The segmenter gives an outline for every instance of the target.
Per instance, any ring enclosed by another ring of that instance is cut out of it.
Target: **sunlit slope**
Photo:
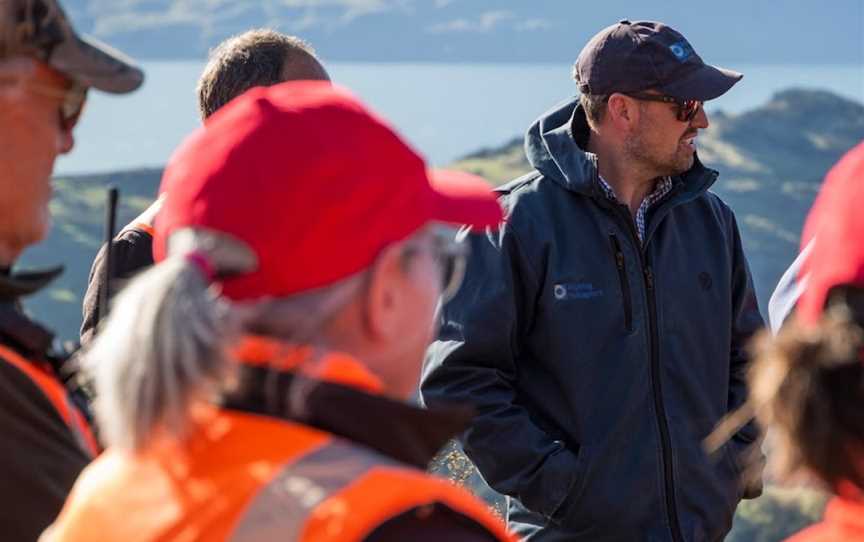
[[[737,214],[763,309],[779,276],[794,257],[803,220],[827,169],[847,150],[864,137],[864,106],[827,92],[800,90],[789,90],[777,94],[763,106],[739,115],[710,112],[711,127],[698,139],[700,157],[707,164],[720,170],[720,179],[713,189],[729,203]],[[76,338],[80,322],[80,305],[90,265],[102,238],[105,187],[112,183],[122,191],[118,227],[127,223],[151,201],[157,190],[161,171],[143,170],[104,175],[56,179],[56,196],[52,202],[55,224],[46,242],[28,251],[21,263],[27,265],[65,263],[68,271],[50,289],[28,301],[28,307],[58,330],[64,339]],[[529,170],[522,149],[521,137],[500,148],[479,151],[456,162],[455,167],[481,174],[497,185]]]

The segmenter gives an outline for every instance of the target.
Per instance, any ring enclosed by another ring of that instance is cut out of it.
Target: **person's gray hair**
[[[230,101],[251,88],[259,86],[269,86],[290,80],[312,79],[319,80],[328,78],[312,47],[302,39],[267,29],[254,29],[227,39],[211,51],[209,60],[197,84],[198,107],[201,118],[205,119]]]
[[[364,278],[362,273],[316,291],[286,298],[234,303],[221,297],[189,253],[203,253],[220,275],[253,271],[257,264],[254,254],[244,243],[227,235],[201,230],[186,230],[172,235],[168,258],[135,278],[117,297],[110,314],[84,358],[85,368],[93,377],[96,392],[95,411],[103,440],[108,445],[136,451],[146,445],[156,428],[181,437],[188,427],[190,403],[216,396],[230,380],[235,363],[229,351],[243,333],[258,333],[295,341],[310,341],[334,313],[355,295]]]

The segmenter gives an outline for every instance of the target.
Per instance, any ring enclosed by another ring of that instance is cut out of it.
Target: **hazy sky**
[[[829,0],[817,3],[811,0],[726,0],[722,2],[634,0],[345,0],[61,0],[78,27],[141,58],[199,58],[224,37],[251,27],[270,26],[308,39],[326,60],[516,62],[571,62],[591,35],[622,18],[662,20],[685,34],[703,58],[714,62],[864,64],[864,0]]]

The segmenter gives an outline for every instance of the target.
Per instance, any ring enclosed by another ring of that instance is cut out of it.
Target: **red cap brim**
[[[466,225],[479,229],[484,229],[488,227],[497,228],[504,218],[503,211],[491,186],[485,179],[475,175],[459,171],[438,169],[428,171],[429,181],[435,193],[435,197],[431,220],[458,225]]]

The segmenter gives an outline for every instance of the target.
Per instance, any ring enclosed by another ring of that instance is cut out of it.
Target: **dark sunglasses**
[[[461,285],[464,278],[469,252],[469,245],[462,241],[461,231],[455,228],[443,226],[437,226],[432,231],[432,242],[433,258],[439,267],[442,280],[441,293],[441,300],[445,303],[454,297]],[[408,244],[406,248],[406,254],[419,250],[418,245]]]
[[[627,96],[638,100],[659,102],[677,105],[677,120],[684,122],[691,122],[703,105],[703,101],[697,100],[680,100],[671,96],[646,93],[621,93]]]

